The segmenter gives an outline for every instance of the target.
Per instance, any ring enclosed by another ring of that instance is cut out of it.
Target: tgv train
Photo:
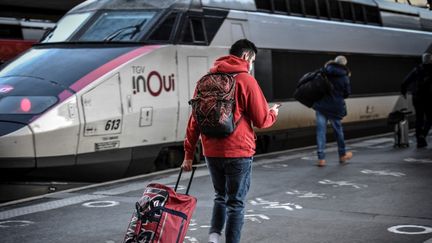
[[[338,54],[346,55],[352,74],[351,78],[353,94],[347,101],[348,115],[343,121],[348,129],[352,125],[370,126],[382,122],[392,110],[407,106],[398,93],[400,84],[407,73],[419,62],[422,52],[427,49],[432,39],[432,14],[426,9],[379,0],[356,0],[348,1],[326,0],[95,0],[82,3],[67,13],[42,42],[0,69],[0,167],[2,172],[16,170],[30,174],[47,173],[72,176],[78,174],[88,179],[100,176],[117,177],[147,172],[181,163],[185,129],[190,112],[188,101],[192,96],[196,81],[208,71],[215,59],[226,54],[232,43],[241,38],[248,38],[260,48],[253,72],[269,102],[282,102],[277,123],[272,128],[258,131],[258,144],[264,147],[279,137],[301,130],[314,130],[314,112],[293,100],[292,95],[298,79],[305,73],[318,68]]]

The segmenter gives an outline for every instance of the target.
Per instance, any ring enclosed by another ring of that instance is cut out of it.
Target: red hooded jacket
[[[231,55],[219,58],[215,61],[214,65],[210,70],[211,73],[219,72],[230,73],[239,73],[235,76],[236,82],[236,93],[235,97],[236,101],[236,108],[234,114],[234,119],[237,123],[237,126],[233,133],[224,138],[219,138],[209,137],[200,133],[197,122],[191,114],[188,124],[184,143],[185,153],[185,159],[192,159],[197,141],[200,135],[202,143],[204,156],[208,157],[229,158],[250,157],[254,155],[256,146],[255,141],[255,135],[251,125],[260,128],[267,128],[274,124],[276,120],[276,115],[274,111],[269,109],[267,102],[256,80],[248,72],[248,61],[235,56]]]

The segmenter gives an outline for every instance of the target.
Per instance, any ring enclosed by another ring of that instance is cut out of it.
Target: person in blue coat
[[[333,60],[331,60],[326,63],[323,70],[333,87],[330,93],[317,102],[315,102],[312,108],[316,111],[316,134],[317,146],[318,166],[325,166],[326,127],[329,121],[332,126],[337,139],[339,159],[340,164],[346,164],[348,160],[352,158],[352,152],[347,152],[345,148],[344,135],[341,121],[347,114],[345,100],[351,93],[350,78],[350,70],[346,67],[347,61],[346,56],[338,56]]]

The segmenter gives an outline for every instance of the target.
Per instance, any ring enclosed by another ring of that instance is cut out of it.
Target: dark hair
[[[239,57],[241,57],[242,56],[244,52],[251,52],[253,51],[256,55],[258,51],[254,43],[246,39],[240,39],[233,44],[230,49],[229,54]]]

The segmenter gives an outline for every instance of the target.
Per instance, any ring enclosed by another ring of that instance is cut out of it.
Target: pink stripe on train
[[[131,51],[121,56],[116,58],[94,70],[86,75],[70,86],[71,89],[77,92],[86,86],[99,78],[109,72],[123,64],[141,55],[146,54],[161,47],[158,45],[152,45],[150,46],[145,46]]]

